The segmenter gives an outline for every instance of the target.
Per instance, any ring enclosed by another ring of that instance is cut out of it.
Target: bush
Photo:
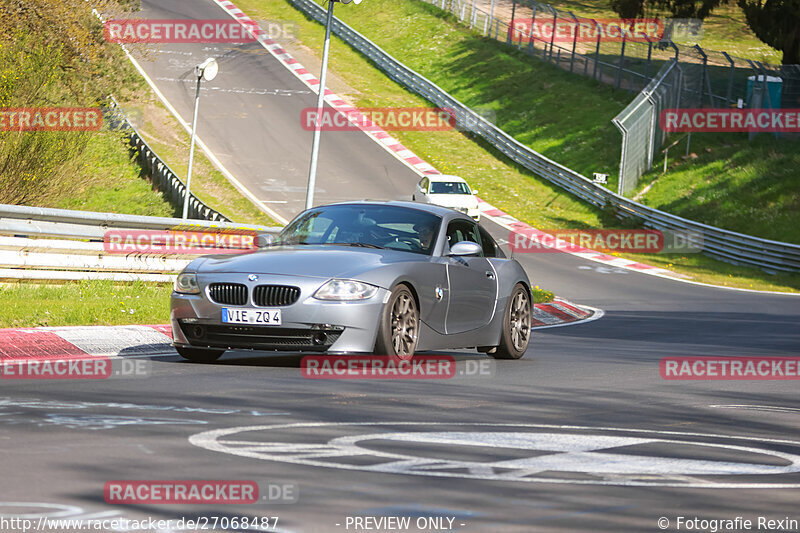
[[[101,105],[109,94],[121,92],[126,87],[139,87],[140,82],[120,54],[119,48],[104,41],[102,27],[85,0],[4,0],[0,5],[0,108],[49,107],[95,107]],[[92,132],[25,132],[0,130],[0,203],[29,204],[56,197],[73,188],[82,178],[80,161]],[[121,14],[124,7],[132,7],[129,2],[122,3],[106,0],[97,5],[112,17]]]

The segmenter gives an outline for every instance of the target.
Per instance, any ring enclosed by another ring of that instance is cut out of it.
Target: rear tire
[[[402,284],[394,288],[381,314],[375,350],[375,355],[388,355],[407,360],[412,358],[418,342],[419,328],[419,311],[413,295],[409,288]]]
[[[208,363],[216,361],[225,351],[220,349],[206,349],[196,348],[176,347],[176,351],[184,358],[190,361],[198,363]]]
[[[513,289],[506,306],[503,322],[500,344],[494,352],[489,352],[490,356],[496,359],[520,359],[525,353],[531,338],[531,323],[532,313],[530,293],[523,285],[518,283]]]

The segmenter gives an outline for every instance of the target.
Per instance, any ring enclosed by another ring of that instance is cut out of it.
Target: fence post
[[[535,25],[536,15],[538,6],[539,5],[535,3],[533,7],[532,17],[531,22],[530,29],[528,33],[528,49],[529,55],[532,55],[535,48],[534,43],[534,39],[533,34]]]
[[[554,44],[554,40],[556,32],[557,20],[557,13],[555,9],[549,3],[547,7],[549,7],[553,13],[553,24],[551,36],[550,47],[548,61],[552,59],[552,51]]]
[[[655,141],[656,137],[655,133],[656,125],[656,117],[659,111],[660,106],[656,104],[655,100],[650,93],[647,97],[648,102],[650,105],[650,122],[649,143],[647,166],[648,171],[652,169],[653,159],[654,159]]]
[[[702,58],[702,68],[700,84],[700,108],[704,107],[704,88],[706,83],[707,71],[707,56],[703,50],[698,44],[693,47],[701,54]],[[711,102],[711,95],[709,95],[709,99]],[[713,100],[712,103],[712,108],[713,106]]]
[[[751,108],[757,95],[756,92],[760,77],[760,70],[756,65],[753,60],[746,59],[754,73],[754,79],[750,102],[745,103],[747,107]],[[748,132],[748,140],[753,140],[757,134],[752,130]],[[759,100],[759,107],[763,107],[763,100]],[[764,79],[765,84],[767,79]]]
[[[622,196],[625,182],[626,162],[628,132],[626,128],[619,121],[613,120],[614,124],[618,127],[622,135],[622,144],[620,160],[620,166],[617,195]]]
[[[624,64],[625,52],[626,36],[623,36],[619,61],[619,67],[617,71],[617,74],[615,82],[615,88],[619,89],[621,82],[621,77]]]
[[[476,0],[473,0],[472,2],[470,18],[470,29],[473,27],[476,21],[476,13],[475,8]]]
[[[648,83],[650,79],[649,72],[651,64],[652,50],[652,41],[649,37],[647,38],[648,44],[648,51],[647,60],[645,68],[645,79]]]
[[[597,74],[599,62],[599,54],[601,42],[601,28],[598,22],[592,19],[596,26],[597,36],[597,41],[595,55],[595,60],[593,72],[593,78],[597,80]]]
[[[577,18],[574,14],[575,13],[569,12],[573,19],[575,25],[574,29],[573,44],[571,56],[570,61],[570,72],[573,72],[574,64],[574,60],[576,48],[578,28],[579,24]]]
[[[507,44],[511,44],[513,41],[513,34],[515,26],[514,20],[515,16],[517,1],[513,0],[512,9],[511,20],[508,33],[507,40]]]
[[[731,66],[727,91],[726,94],[726,100],[728,107],[733,103],[732,98],[733,85],[734,81],[735,69],[735,62],[731,58],[726,52],[723,51],[721,52],[724,56],[729,62]]]
[[[763,94],[766,99],[767,104],[767,108],[772,108],[771,96],[768,89],[768,82],[769,72],[760,61],[755,61],[763,75]]]

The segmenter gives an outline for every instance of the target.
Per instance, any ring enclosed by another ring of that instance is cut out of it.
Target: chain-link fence
[[[526,53],[564,69],[639,94],[613,121],[623,135],[619,187],[620,194],[635,189],[641,174],[652,167],[655,149],[663,144],[667,137],[658,126],[659,112],[668,107],[697,108],[800,108],[800,65],[774,65],[731,56],[725,52],[710,51],[674,42],[674,38],[697,40],[702,29],[701,22],[696,20],[666,19],[659,22],[655,32],[645,31],[630,38],[625,34],[617,38],[609,32],[609,20],[584,18],[533,0],[422,0],[453,14],[463,23],[489,37],[513,46]]]
[[[678,62],[673,59],[664,65],[657,75],[613,121],[622,134],[622,144],[618,190],[618,194],[623,195],[636,188],[639,179],[643,173],[653,166],[655,147],[663,145],[664,133],[658,125],[661,110],[681,107],[681,99],[683,83],[683,72]]]
[[[797,78],[797,66],[788,73],[781,67],[731,56],[725,52],[705,50],[698,45],[690,46],[678,43],[673,39],[698,40],[702,33],[702,22],[694,19],[642,19],[643,29],[639,31],[622,31],[622,35],[610,31],[624,23],[623,19],[590,19],[531,0],[422,0],[453,14],[464,24],[486,36],[508,44],[560,67],[633,92],[641,91],[670,60],[674,59],[684,66],[686,88],[695,94],[685,102],[698,107],[734,107],[740,98],[747,99],[748,77],[763,74],[783,77],[788,74]],[[800,87],[785,85],[782,98],[784,108],[800,106]]]
[[[704,52],[698,48],[697,55],[703,54],[703,62],[680,62],[672,59],[660,72],[613,121],[622,133],[622,140],[618,194],[625,194],[636,188],[641,175],[652,168],[655,150],[664,144],[668,136],[659,126],[659,118],[663,110],[682,108],[708,108],[795,109],[800,107],[800,65],[788,65],[776,66],[733,58],[724,53],[718,54],[730,61],[728,68],[709,64]],[[747,68],[739,68],[737,62],[746,61]],[[749,133],[751,138],[757,133]],[[725,88],[724,93],[718,88]]]

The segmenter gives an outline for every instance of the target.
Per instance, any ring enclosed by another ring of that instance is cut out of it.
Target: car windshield
[[[432,182],[430,188],[430,194],[472,194],[467,184],[463,182]]]
[[[420,254],[431,255],[441,222],[441,217],[421,210],[397,206],[381,205],[362,205],[344,204],[315,208],[302,214],[288,225],[281,233],[276,242],[277,245],[340,245],[401,250]]]

